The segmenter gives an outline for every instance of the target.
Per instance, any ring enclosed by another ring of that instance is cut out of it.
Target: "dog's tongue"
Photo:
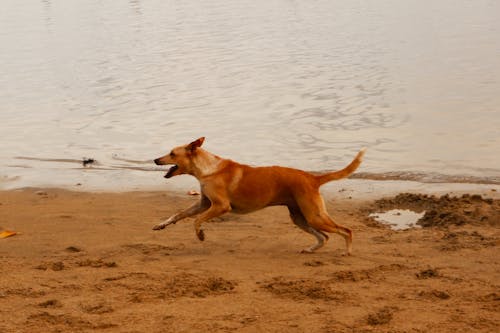
[[[171,167],[168,171],[164,177],[167,178],[173,177],[172,176],[172,174],[179,168],[177,167],[179,166],[175,165]]]

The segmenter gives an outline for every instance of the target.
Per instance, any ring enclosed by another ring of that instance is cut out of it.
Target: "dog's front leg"
[[[210,206],[210,200],[206,196],[202,195],[202,197],[200,201],[194,204],[188,208],[184,210],[173,215],[163,222],[154,226],[152,230],[160,230],[171,224],[174,224],[180,220],[203,212],[207,210]]]
[[[202,223],[228,212],[232,209],[229,203],[228,204],[216,203],[212,203],[212,206],[206,211],[197,217],[194,223],[195,230],[196,234],[200,241],[202,241],[205,239],[204,232],[201,228]]]

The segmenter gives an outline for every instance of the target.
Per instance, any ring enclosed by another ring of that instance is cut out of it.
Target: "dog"
[[[201,148],[205,138],[201,137],[191,143],[174,148],[167,154],[154,160],[155,165],[172,165],[164,177],[169,178],[183,174],[193,175],[199,181],[201,189],[201,200],[190,207],[175,214],[163,222],[154,226],[152,230],[160,230],[185,218],[197,215],[194,222],[194,226],[197,237],[202,242],[206,237],[201,227],[203,223],[229,212],[244,214],[262,209],[268,206],[282,205],[287,206],[293,223],[306,232],[314,236],[318,242],[300,252],[311,253],[324,246],[329,237],[326,233],[336,233],[344,237],[348,256],[352,251],[352,231],[348,228],[335,223],[327,213],[323,199],[319,191],[319,187],[328,182],[344,178],[353,173],[361,163],[366,149],[362,149],[348,166],[338,171],[316,174],[296,169],[279,166],[253,167],[222,158]]]

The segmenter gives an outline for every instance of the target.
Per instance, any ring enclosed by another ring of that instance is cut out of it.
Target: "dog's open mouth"
[[[168,171],[164,177],[167,178],[168,178],[172,177],[174,172],[179,168],[178,165],[173,165]]]

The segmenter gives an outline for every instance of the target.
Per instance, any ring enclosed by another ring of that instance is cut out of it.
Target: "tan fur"
[[[155,160],[158,165],[174,165],[167,174],[167,178],[182,174],[189,174],[197,178],[201,187],[201,200],[189,208],[178,213],[153,228],[159,230],[184,218],[197,215],[194,223],[196,234],[200,240],[204,240],[204,233],[201,227],[202,223],[230,211],[237,213],[247,213],[261,209],[268,206],[283,205],[288,207],[292,221],[303,230],[315,236],[318,243],[302,251],[312,252],[323,246],[328,237],[325,232],[339,234],[345,238],[348,255],[352,249],[352,231],[346,227],[336,224],[328,214],[318,188],[326,182],[347,177],[357,169],[361,162],[364,154],[364,149],[360,151],[351,163],[342,170],[317,175],[296,169],[278,166],[260,167],[253,167],[216,156],[201,148],[205,138],[200,138],[187,145],[176,147],[168,154]]]

